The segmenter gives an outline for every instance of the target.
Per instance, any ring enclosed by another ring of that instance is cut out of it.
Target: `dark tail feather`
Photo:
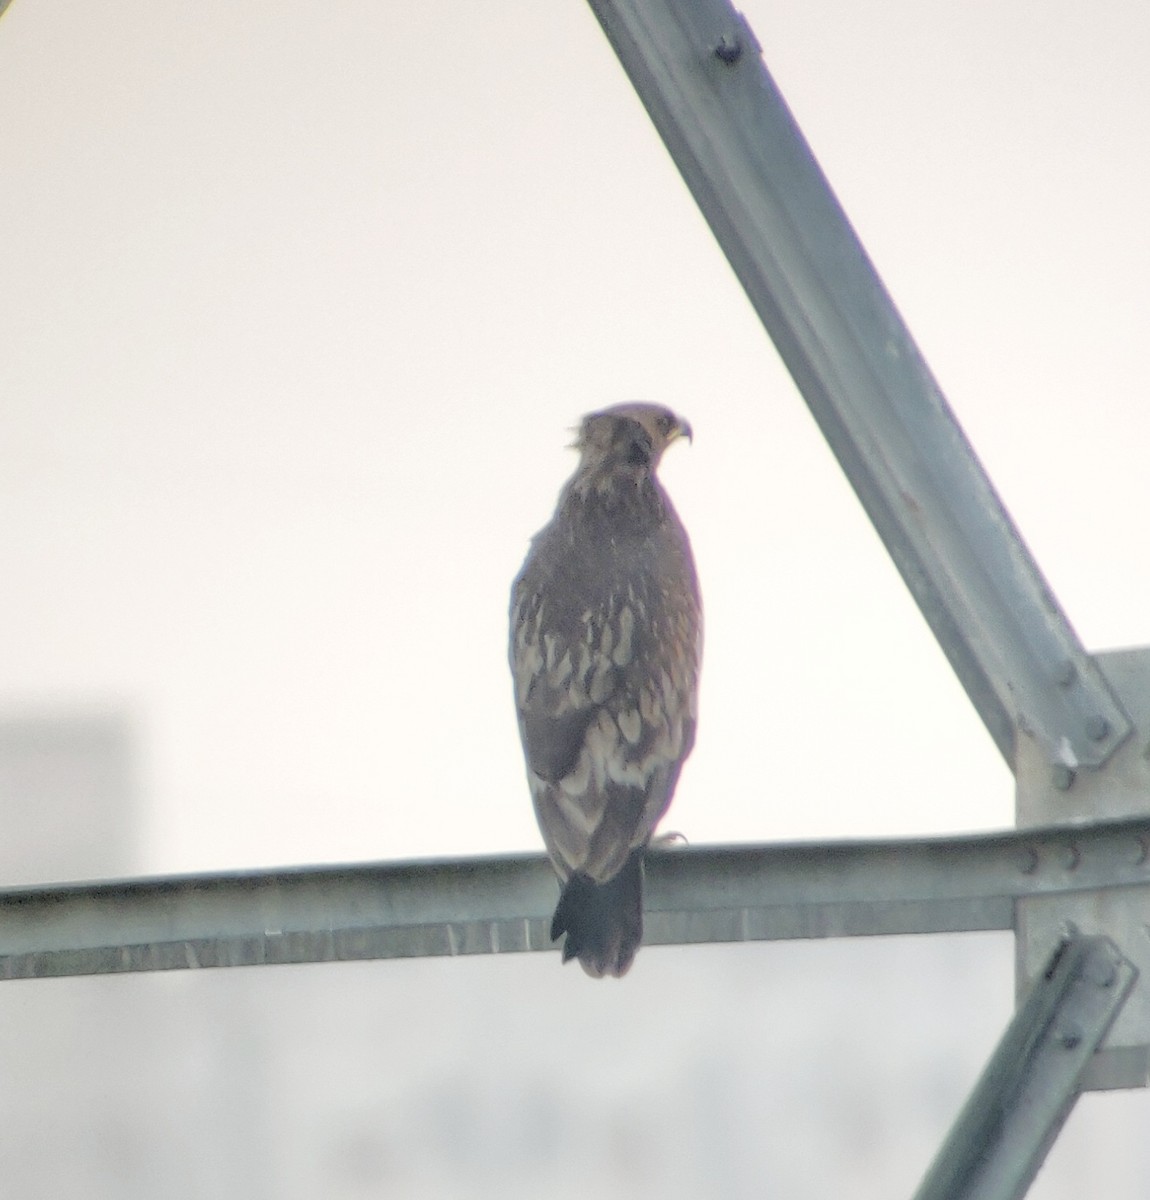
[[[643,922],[642,899],[643,873],[643,849],[632,851],[620,874],[600,885],[581,873],[572,876],[563,889],[551,926],[551,936],[554,941],[566,933],[562,961],[578,958],[584,970],[594,978],[610,975],[621,978],[629,969],[642,939]]]

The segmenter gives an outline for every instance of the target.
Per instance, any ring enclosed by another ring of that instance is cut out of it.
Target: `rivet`
[[[1081,854],[1077,846],[1071,844],[1062,848],[1060,855],[1063,866],[1068,870],[1073,871],[1079,866],[1081,859]]]
[[[1072,1050],[1079,1046],[1083,1037],[1081,1029],[1074,1025],[1067,1025],[1056,1035],[1059,1043],[1065,1050]]]
[[[1089,717],[1086,724],[1086,731],[1091,740],[1098,742],[1102,741],[1109,735],[1110,729],[1110,725],[1107,719],[1103,716],[1099,715]]]
[[[1054,675],[1055,682],[1062,687],[1068,687],[1073,684],[1077,676],[1077,669],[1075,663],[1070,659],[1065,659],[1058,667]]]
[[[1070,767],[1063,763],[1055,763],[1052,767],[1052,783],[1057,790],[1066,791],[1072,787],[1075,777],[1075,773]]]
[[[741,58],[743,51],[743,46],[737,37],[729,37],[724,35],[714,49],[715,56],[728,65],[733,65]]]

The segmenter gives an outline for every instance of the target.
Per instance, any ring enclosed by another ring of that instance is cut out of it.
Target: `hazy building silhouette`
[[[27,712],[0,716],[0,887],[130,874],[136,861],[134,833],[137,829],[132,724],[125,713],[109,709],[85,713]]]

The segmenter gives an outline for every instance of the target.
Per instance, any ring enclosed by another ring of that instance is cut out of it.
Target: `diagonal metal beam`
[[[914,1200],[1017,1200],[1025,1194],[1079,1095],[1083,1073],[1134,984],[1138,972],[1107,938],[1079,936],[1064,943],[1023,1001],[917,1193]]]
[[[0,890],[0,979],[284,963],[515,952],[553,948],[547,932],[557,892],[552,870],[540,854],[457,860],[311,867]],[[1011,929],[1017,898],[1146,885],[1150,880],[1150,815],[1083,828],[1053,828],[966,837],[676,849],[649,855],[645,941],[655,944]]]
[[[692,193],[922,611],[1004,757],[1013,766],[1015,728],[1022,727],[1039,737],[1051,762],[1100,766],[1130,730],[1127,718],[1064,616],[957,423],[932,375],[840,207],[764,64],[753,32],[726,0],[588,0]]]

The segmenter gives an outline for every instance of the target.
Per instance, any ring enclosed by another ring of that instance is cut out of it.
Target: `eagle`
[[[629,970],[642,938],[643,857],[657,825],[669,806],[683,764],[694,744],[703,629],[700,593],[688,535],[656,473],[663,452],[679,437],[692,438],[690,425],[665,407],[631,402],[586,415],[577,430],[578,467],[561,492],[553,518],[534,538],[511,592],[510,655],[516,711],[536,818],[562,890],[550,930],[552,941],[564,936],[563,962],[577,958],[588,975],[621,977]]]

